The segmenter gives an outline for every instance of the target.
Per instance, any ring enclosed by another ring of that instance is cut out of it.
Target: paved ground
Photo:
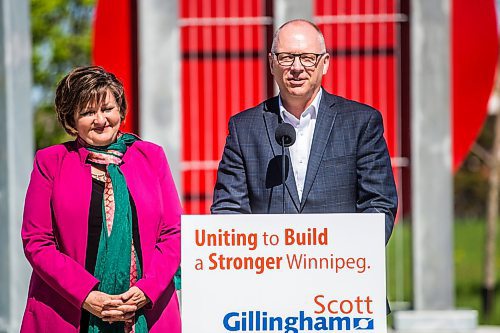
[[[480,326],[476,331],[476,333],[500,333],[500,326]]]
[[[500,333],[500,326],[479,326],[474,333]],[[391,333],[403,333],[405,332],[396,331],[392,329],[389,329],[388,332]],[[418,332],[421,333],[444,333],[442,332]]]

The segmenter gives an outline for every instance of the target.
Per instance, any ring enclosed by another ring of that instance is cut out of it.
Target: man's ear
[[[329,68],[330,60],[330,56],[328,53],[324,55],[323,63],[324,61],[323,68],[323,75],[327,74],[328,68]]]
[[[268,53],[268,58],[270,71],[274,76],[274,66],[273,55],[272,53]]]

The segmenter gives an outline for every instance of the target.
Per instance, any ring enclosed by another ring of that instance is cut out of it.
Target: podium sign
[[[286,332],[290,333],[307,332],[362,331],[386,333],[385,242],[384,214],[302,214],[298,215],[228,215],[182,216],[182,315],[183,333],[270,332]]]

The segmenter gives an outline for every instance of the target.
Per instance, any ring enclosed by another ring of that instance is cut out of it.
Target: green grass
[[[500,325],[500,288],[497,288],[497,293],[495,298],[494,311],[490,318],[485,318],[482,309],[481,289],[483,277],[484,241],[485,225],[484,220],[456,220],[455,225],[455,248],[454,252],[455,272],[456,307],[460,309],[473,309],[479,312],[479,324],[486,325]],[[387,263],[388,269],[387,276],[388,296],[392,303],[395,300],[407,302],[410,306],[412,300],[411,235],[409,223],[401,223],[396,228],[387,249]],[[500,280],[500,238],[496,250],[496,264],[497,280]]]

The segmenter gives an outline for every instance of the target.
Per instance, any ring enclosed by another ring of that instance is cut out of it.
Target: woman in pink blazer
[[[55,105],[59,121],[68,133],[77,136],[75,141],[49,147],[37,152],[26,197],[22,231],[25,254],[33,269],[21,332],[168,332],[181,333],[179,309],[173,278],[180,263],[180,203],[164,152],[161,147],[119,131],[126,112],[126,104],[122,85],[115,76],[99,67],[81,67],[73,70],[58,84]]]

